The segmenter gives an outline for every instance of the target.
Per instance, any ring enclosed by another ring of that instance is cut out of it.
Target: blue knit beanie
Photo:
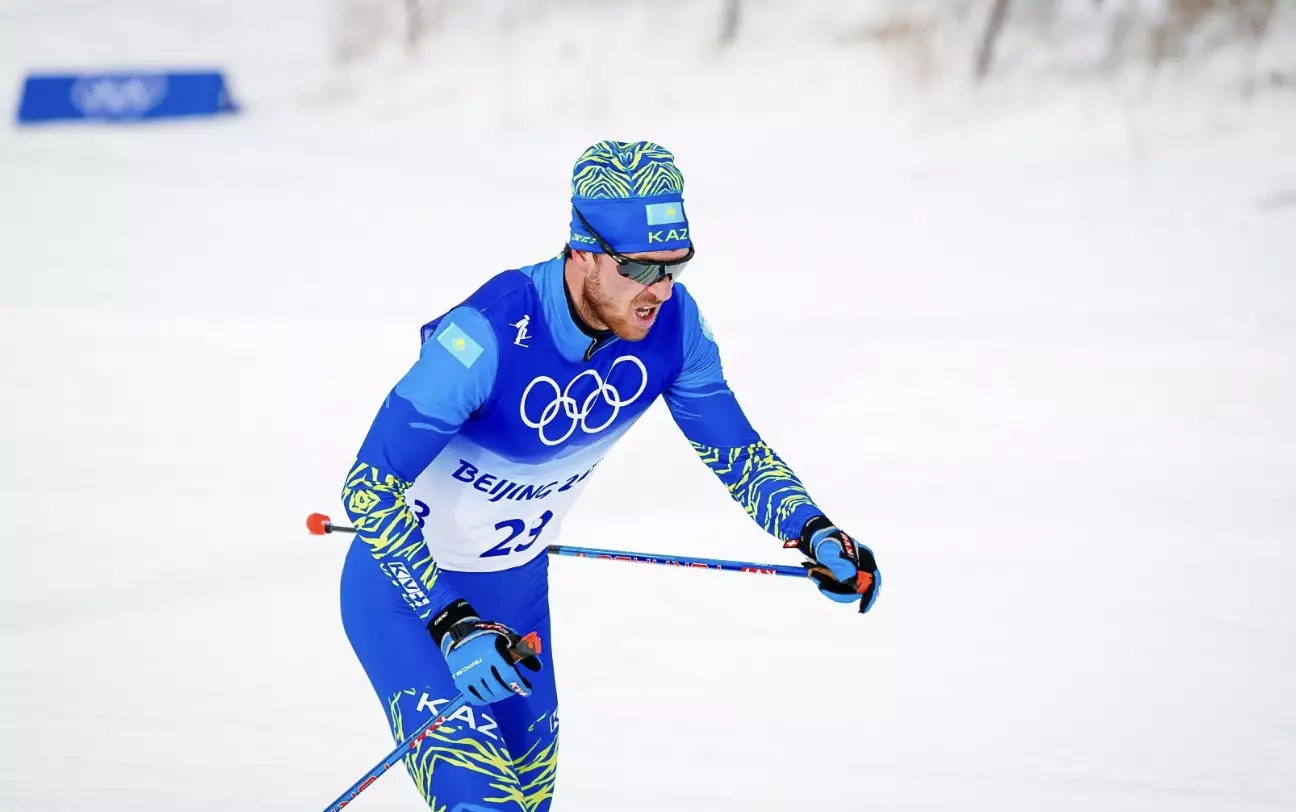
[[[683,179],[671,152],[652,142],[602,141],[586,149],[575,164],[572,181],[572,218],[569,245],[578,250],[603,252],[598,242],[577,216],[577,210],[595,231],[618,253],[648,252],[687,248],[692,245],[683,204]]]

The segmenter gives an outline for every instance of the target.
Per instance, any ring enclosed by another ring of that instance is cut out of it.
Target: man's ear
[[[594,252],[578,250],[573,250],[572,254],[578,268],[583,275],[587,276],[596,271],[597,267],[596,257]]]

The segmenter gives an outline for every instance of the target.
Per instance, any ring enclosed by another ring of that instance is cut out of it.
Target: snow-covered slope
[[[1280,91],[1237,102],[1183,88],[1134,100],[1090,82],[1046,99],[911,94],[876,53],[797,40],[779,62],[760,37],[718,54],[683,35],[659,53],[605,48],[601,71],[583,69],[606,18],[568,25],[572,47],[517,26],[468,43],[452,33],[412,62],[390,56],[340,72],[328,59],[328,15],[316,2],[117,2],[109,9],[61,0],[17,0],[0,13],[0,103],[28,67],[200,63],[228,66],[249,114],[233,120],[173,126],[0,130],[0,450],[0,508],[8,524],[0,617],[0,809],[20,811],[320,808],[390,747],[382,715],[340,629],[335,594],[344,541],[306,537],[301,518],[336,505],[342,477],[378,403],[417,352],[417,328],[497,270],[549,257],[564,237],[568,168],[585,144],[604,137],[655,139],[673,148],[683,169],[700,253],[686,281],[718,335],[730,380],[754,423],[794,466],[832,516],[875,548],[887,583],[875,612],[862,619],[793,582],[562,559],[552,569],[564,736],[556,811],[761,809],[1260,810],[1296,807],[1296,544],[1296,109]],[[792,561],[736,509],[659,409],[604,463],[567,527],[566,542]],[[356,809],[415,810],[420,802],[403,776],[391,775],[367,792]],[[628,32],[643,23],[631,4],[606,12]]]

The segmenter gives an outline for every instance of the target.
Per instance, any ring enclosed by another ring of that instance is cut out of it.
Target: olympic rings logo
[[[71,91],[71,100],[74,106],[88,116],[142,116],[161,103],[167,95],[168,87],[167,79],[161,77],[141,76],[116,77],[112,76],[81,77],[74,84]]]
[[[602,379],[596,370],[586,370],[580,373],[562,389],[551,377],[541,376],[533,379],[523,392],[520,403],[520,415],[525,425],[538,430],[540,441],[547,446],[556,446],[570,438],[578,426],[587,434],[596,434],[605,430],[615,422],[622,408],[629,406],[643,394],[648,382],[647,369],[636,356],[622,356],[614,361],[608,371],[609,380],[618,365],[628,361],[638,369],[642,381],[633,395],[623,399],[619,390],[610,383]],[[552,389],[552,399],[543,407],[538,418],[533,420],[528,414],[527,404],[532,390],[539,385],[544,385]],[[595,388],[579,403],[570,395],[577,383],[587,376],[592,378]],[[599,424],[591,426],[587,421],[600,399],[611,407],[610,415]],[[545,429],[558,420],[561,412],[571,422],[560,437],[551,440]]]

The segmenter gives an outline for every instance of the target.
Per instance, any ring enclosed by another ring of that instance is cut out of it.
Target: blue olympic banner
[[[63,121],[130,122],[181,117],[212,116],[237,112],[238,108],[231,97],[226,79],[221,72],[208,70],[172,72],[106,72],[79,74],[32,74],[26,78],[16,120],[20,125]]]

